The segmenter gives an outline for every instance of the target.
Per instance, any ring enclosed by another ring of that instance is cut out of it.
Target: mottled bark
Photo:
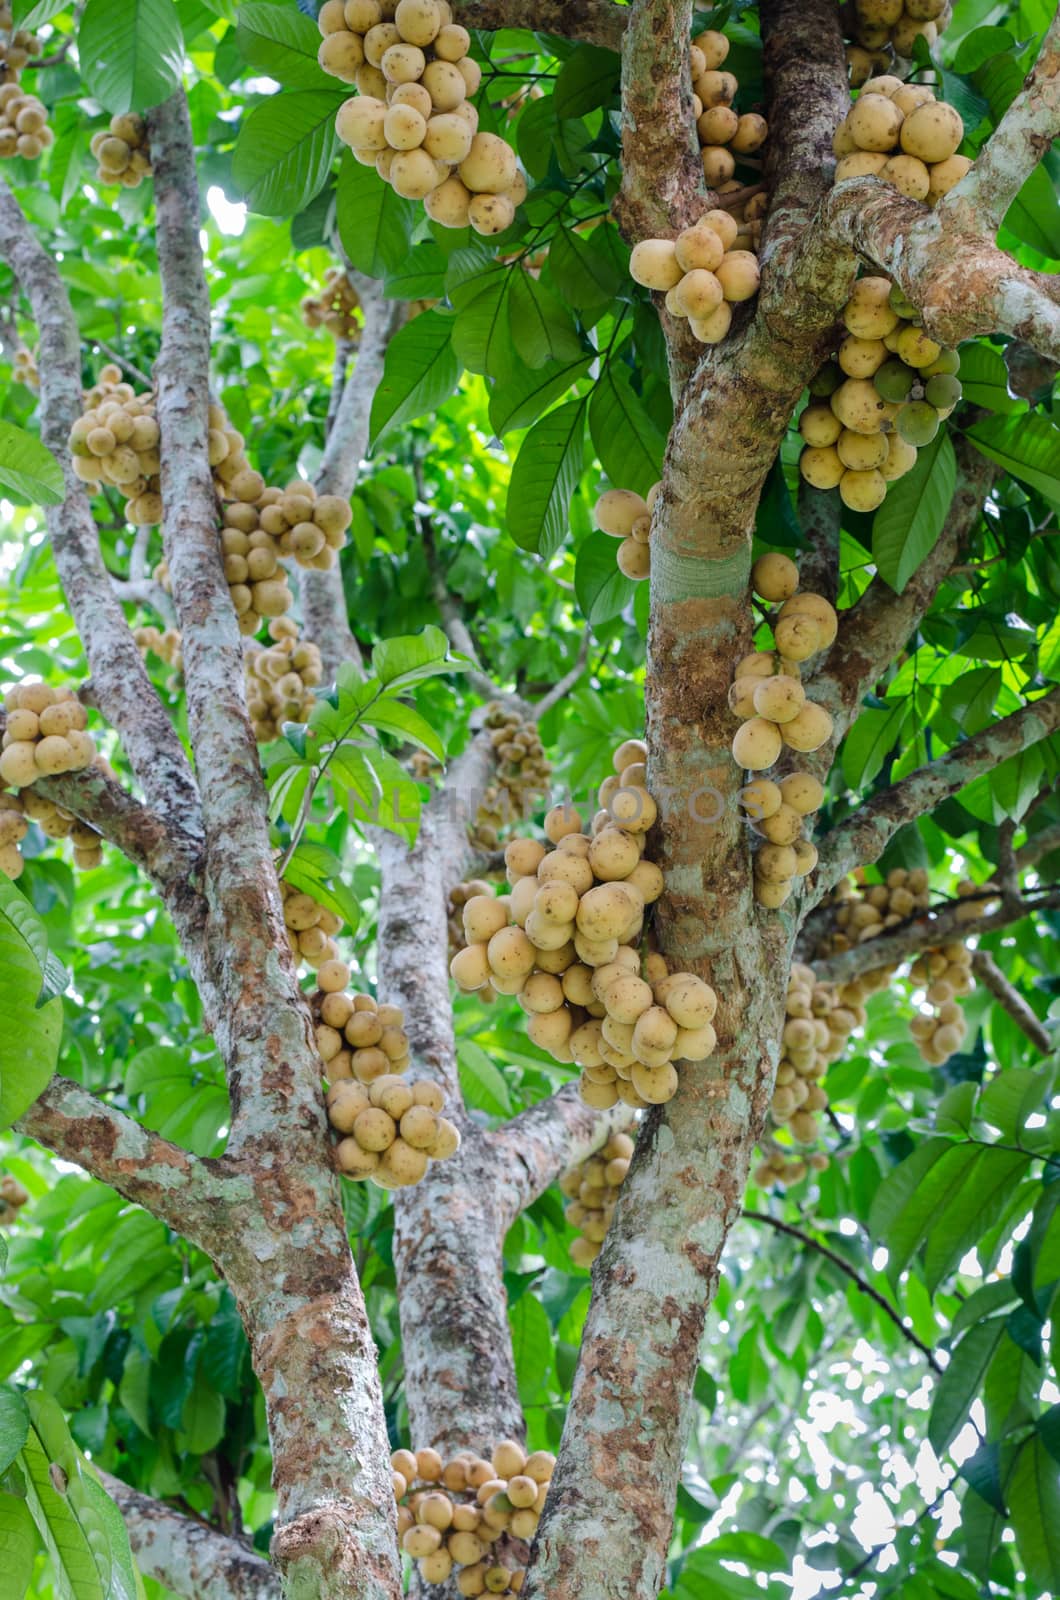
[[[139,1570],[174,1593],[195,1600],[280,1600],[280,1583],[270,1564],[243,1542],[223,1534],[192,1517],[181,1514],[168,1505],[143,1494],[108,1473],[101,1473],[103,1485],[122,1513]]]
[[[183,748],[151,683],[104,564],[87,492],[73,471],[67,443],[70,427],[82,410],[80,339],[69,298],[55,263],[39,243],[6,183],[0,178],[0,255],[8,262],[28,301],[38,329],[39,347],[41,438],[62,465],[66,491],[63,503],[44,509],[60,581],[88,658],[95,704],[120,736],[124,750],[148,803],[178,832],[195,833],[199,796]]]
[[[493,30],[522,28],[598,45],[616,51],[620,49],[629,11],[610,0],[462,0],[459,12],[460,21],[465,27]]]
[[[249,1185],[240,1189],[223,1170],[224,1164],[196,1157],[142,1126],[65,1077],[55,1076],[42,1096],[21,1117],[15,1127],[65,1160],[73,1162],[132,1201],[143,1206],[208,1253],[214,1254],[236,1220],[235,1204],[249,1196]]]
[[[829,930],[830,922],[824,908],[819,908],[806,923],[800,935],[800,953],[804,959],[812,959],[816,976],[819,982],[846,982],[863,973],[897,965],[925,950],[953,940],[963,940],[1008,926],[1038,911],[1056,909],[1060,904],[1059,891],[1028,898],[1015,905],[1003,906],[994,911],[982,910],[979,915],[969,916],[970,900],[957,900],[935,907],[930,916],[914,918],[878,937],[856,945],[852,949],[821,959],[813,955],[816,942]]]
[[[395,1600],[401,1588],[376,1352],[346,1238],[320,1090],[320,1063],[287,941],[269,839],[265,793],[245,703],[240,639],[220,561],[216,507],[206,452],[210,308],[198,240],[198,194],[186,100],[181,91],[150,114],[159,261],[164,293],[163,340],[157,367],[165,543],[182,630],[189,723],[203,794],[210,951],[222,1004],[216,1035],[225,1063],[233,1110],[229,1154],[255,1182],[240,1229],[226,1241],[219,1260],[239,1304],[266,1403],[277,1505],[273,1555],[292,1600]]]
[[[385,298],[380,283],[351,273],[359,294],[364,320],[353,369],[347,377],[327,435],[324,453],[314,483],[318,493],[351,498],[368,445],[371,404],[382,374],[387,343],[405,319],[406,303]],[[340,563],[323,572],[300,568],[298,575],[305,635],[316,642],[321,650],[326,682],[333,679],[342,660],[360,660],[360,649],[350,627]]]

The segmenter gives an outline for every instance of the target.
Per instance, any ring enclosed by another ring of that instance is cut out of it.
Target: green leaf
[[[382,378],[372,401],[370,428],[370,448],[374,448],[382,434],[437,409],[458,388],[460,368],[452,347],[453,316],[432,310],[419,315],[399,331],[391,341],[386,351]]]
[[[549,252],[549,271],[555,286],[565,301],[575,309],[590,317],[611,306],[621,285],[618,267],[610,257],[595,249],[570,230],[560,230],[551,241]]]
[[[618,87],[621,65],[621,59],[615,52],[588,44],[580,44],[572,51],[563,64],[553,90],[553,110],[558,119],[580,118],[597,107],[607,105],[613,98]]]
[[[1019,239],[1041,254],[1053,260],[1060,260],[1060,221],[1057,216],[1056,193],[1057,164],[1050,151],[1041,163],[1033,168],[1005,217],[1004,226]]]
[[[394,735],[403,740],[410,740],[432,754],[443,763],[445,759],[445,746],[435,730],[415,708],[397,700],[388,697],[377,702],[364,714],[363,720],[366,725]]]
[[[284,870],[284,879],[297,889],[308,894],[347,923],[351,932],[356,932],[360,919],[360,904],[352,888],[343,881],[343,866],[341,860],[330,850],[319,844],[303,841],[298,846]]]
[[[502,1074],[484,1050],[472,1041],[466,1039],[458,1042],[457,1051],[460,1080],[465,1099],[470,1106],[494,1116],[506,1116],[511,1114],[512,1107],[508,1087]]]
[[[4,1474],[23,1446],[29,1429],[29,1415],[23,1395],[17,1390],[4,1385],[0,1390],[0,1478]]]
[[[152,1437],[149,1400],[152,1365],[151,1357],[137,1344],[132,1343],[126,1355],[118,1393],[120,1403],[146,1437]]]
[[[928,1438],[936,1452],[941,1455],[962,1427],[973,1402],[980,1396],[986,1373],[1005,1332],[1006,1317],[1002,1316],[989,1319],[972,1327],[956,1345],[948,1365],[937,1382],[928,1428]]]
[[[252,210],[267,215],[290,216],[303,210],[325,184],[338,144],[334,121],[344,95],[322,90],[291,90],[278,93],[255,106],[242,120],[232,160],[232,177]]]
[[[535,370],[518,361],[513,361],[510,370],[497,375],[490,398],[489,411],[490,425],[498,435],[529,426],[580,379],[588,373],[592,365],[591,357],[566,365],[550,362]]]
[[[937,1183],[937,1170],[944,1159],[956,1149],[947,1139],[932,1138],[919,1147],[887,1176],[878,1191],[870,1212],[868,1225],[870,1233],[885,1244],[891,1257],[889,1269],[894,1282],[916,1249],[928,1224],[932,1212],[922,1213],[918,1199],[930,1181]]]
[[[547,1314],[538,1299],[531,1293],[523,1293],[508,1313],[512,1340],[512,1353],[517,1374],[520,1398],[525,1407],[539,1397],[553,1362],[552,1333]]]
[[[0,421],[0,484],[22,500],[42,506],[61,504],[65,496],[65,487],[62,469],[53,454],[31,434],[9,422]]]
[[[213,1449],[223,1436],[225,1419],[225,1402],[223,1396],[210,1387],[204,1377],[200,1375],[185,1398],[181,1413],[180,1428],[183,1438],[184,1447],[193,1454],[203,1454]]]
[[[1036,1433],[1025,1441],[1016,1460],[1008,1487],[1010,1510],[1019,1553],[1030,1583],[1046,1593],[1060,1593],[1060,1473],[1041,1436]]]
[[[375,646],[372,652],[372,668],[381,685],[389,688],[392,693],[424,678],[446,672],[463,670],[465,663],[450,657],[448,638],[441,629],[429,624],[419,634],[385,639]]]
[[[998,352],[987,344],[976,341],[961,346],[959,376],[965,401],[985,408],[997,413],[1008,414],[1025,411],[1027,403],[1008,393],[1008,373],[1004,361]]]
[[[91,93],[111,113],[143,111],[159,104],[178,88],[182,80],[184,65],[184,40],[179,18],[172,0],[89,0],[78,26],[77,43],[80,70]]]
[[[912,576],[936,544],[952,500],[956,482],[956,457],[948,433],[941,427],[933,441],[919,450],[916,465],[903,477],[888,486],[887,496],[873,517],[872,554],[879,573],[895,592],[901,593]]]
[[[661,475],[665,438],[632,386],[629,369],[623,364],[612,361],[607,363],[592,392],[589,405],[589,423],[592,442],[603,467],[613,484],[645,496]]]
[[[319,65],[320,34],[312,20],[300,12],[270,3],[242,4],[238,10],[236,35],[238,47],[245,61],[285,86],[334,89],[334,80]]]
[[[10,881],[0,875],[0,1128],[10,1127],[45,1089],[55,1068],[62,1034],[63,1008],[58,998],[38,1007],[42,981],[41,949],[42,927],[33,909]]]
[[[33,1518],[26,1500],[16,1495],[0,1492],[0,1569],[12,1600],[22,1600],[32,1580],[37,1549],[37,1541]]]
[[[1028,1069],[1011,1069],[998,1075],[981,1093],[978,1106],[978,1114],[993,1127],[997,1128],[1007,1142],[1019,1142],[1028,1118],[1038,1111],[1051,1086],[1053,1071],[1039,1072]]]
[[[453,347],[458,359],[469,371],[492,376],[508,368],[514,352],[508,309],[509,290],[515,275],[514,271],[503,271],[486,277],[478,293],[458,309],[453,335]]]
[[[507,499],[507,525],[513,539],[523,550],[534,551],[546,559],[553,555],[567,536],[569,504],[583,469],[585,425],[587,402],[574,399],[542,417],[527,433],[512,468]]]
[[[863,708],[844,740],[841,759],[843,775],[850,788],[857,789],[872,783],[878,775],[888,755],[898,743],[910,709],[909,701],[902,699],[881,708]]]
[[[70,1478],[69,1466],[50,1451],[46,1451],[37,1432],[32,1429],[19,1459],[23,1467],[27,1506],[50,1559],[59,1596],[64,1600],[109,1600],[91,1545],[75,1513],[68,1494],[59,1494],[53,1484],[49,1468],[54,1460]]]
[[[967,436],[978,450],[1014,476],[1054,500],[1060,499],[1060,430],[1045,417],[1036,413],[1014,417],[993,416],[980,420],[967,430]]]
[[[70,8],[71,0],[13,0],[12,9],[13,19],[15,27],[31,31],[51,20],[61,12]]]
[[[575,593],[583,615],[590,626],[597,626],[620,614],[634,597],[636,583],[618,569],[616,557],[620,542],[600,531],[593,531],[578,546],[575,569]]]
[[[575,361],[582,355],[582,344],[567,309],[546,284],[519,267],[510,274],[509,303],[510,328],[516,353],[531,369],[540,369],[550,360],[566,362]]]
[[[979,1240],[997,1218],[1030,1163],[1030,1158],[1018,1152],[989,1147],[959,1147],[938,1165],[931,1177],[939,1176],[937,1185],[929,1185],[935,1210],[925,1231],[924,1276],[929,1291],[934,1293],[942,1279]]]
[[[381,277],[401,264],[406,257],[417,208],[412,201],[403,198],[371,168],[360,165],[349,151],[343,151],[336,193],[336,221],[343,248],[354,267],[370,277]]]

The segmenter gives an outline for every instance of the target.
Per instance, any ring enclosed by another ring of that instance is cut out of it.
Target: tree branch
[[[875,177],[846,179],[829,192],[819,210],[817,223],[804,239],[802,271],[811,278],[845,273],[847,249],[891,277],[919,310],[928,335],[949,348],[980,334],[1003,333],[1022,340],[1045,357],[1060,358],[1060,295],[1055,278],[1022,267],[995,246],[990,234],[961,232],[941,205],[933,212]]]
[[[693,8],[690,0],[634,0],[625,13],[628,21],[622,45],[622,187],[615,203],[616,214],[631,243],[650,236],[669,235],[692,222],[706,207],[707,195],[694,124],[688,50]],[[576,8],[561,5],[562,13]]]
[[[941,200],[938,210],[946,224],[966,233],[995,234],[1028,177],[1046,154],[1060,129],[1060,13],[1056,14],[1044,36],[1040,53],[1022,88],[977,156],[969,173]]]
[[[541,1102],[517,1114],[501,1128],[482,1136],[494,1153],[493,1158],[499,1182],[496,1200],[502,1234],[531,1203],[565,1172],[591,1155],[613,1134],[630,1129],[636,1116],[622,1101],[605,1113],[590,1109],[582,1100],[576,1083],[569,1083]]]
[[[327,436],[324,452],[314,482],[318,493],[351,498],[368,445],[371,405],[382,374],[387,344],[402,324],[407,310],[404,302],[386,299],[379,283],[351,272],[361,303],[364,321],[353,370],[347,378]],[[305,632],[321,649],[326,682],[332,680],[342,660],[361,660],[361,652],[350,628],[340,561],[325,571],[299,569],[299,580]]]
[[[1060,726],[1060,687],[1055,689],[957,745],[940,758],[917,769],[907,777],[872,798],[826,835],[820,846],[820,860],[815,876],[818,898],[855,866],[877,860],[898,827],[929,811],[977,777],[1047,737]]]
[[[205,1523],[179,1513],[164,1502],[148,1497],[107,1472],[101,1472],[103,1485],[122,1513],[139,1570],[172,1592],[192,1600],[280,1600],[280,1583],[270,1564],[240,1540],[222,1534]]]
[[[0,180],[0,252],[21,284],[38,327],[41,382],[41,436],[63,467],[66,489],[65,501],[44,511],[62,585],[89,662],[96,705],[117,732],[146,799],[159,816],[179,830],[193,829],[200,799],[182,746],[150,681],[105,568],[87,494],[73,472],[67,443],[70,427],[82,409],[80,339],[70,301],[55,264],[37,240],[6,183]]]
[[[584,675],[588,659],[591,637],[591,631],[587,622],[575,663],[532,707],[531,720],[538,723],[555,705],[560,703]]]
[[[209,1254],[216,1254],[219,1244],[231,1227],[230,1207],[235,1201],[235,1181],[224,1174],[221,1163],[195,1156],[146,1129],[130,1117],[102,1101],[71,1080],[56,1075],[40,1097],[15,1124],[16,1128],[147,1210]]]
[[[417,455],[414,464],[414,473],[419,503],[415,512],[430,581],[431,592],[452,647],[477,665],[464,674],[464,680],[482,699],[494,698],[497,691],[492,679],[480,668],[478,651],[467,625],[459,602],[448,586],[441,554],[438,547],[427,495],[422,458]]]
[[[839,551],[841,502],[837,490],[821,491],[813,488],[800,477],[797,502],[798,521],[810,542],[809,548],[801,553],[799,563],[800,589],[821,594],[834,604],[839,587]]]
[[[189,727],[203,794],[206,891],[211,913],[210,948],[220,1000],[216,1038],[226,1064],[233,1112],[229,1152],[242,1152],[257,1141],[268,1149],[285,1121],[321,1134],[319,1070],[306,1009],[288,947],[268,831],[266,799],[255,742],[246,710],[241,639],[221,563],[216,502],[206,448],[209,393],[210,308],[199,242],[199,199],[187,102],[181,89],[149,114],[160,270],[163,287],[163,335],[156,371],[162,466],[163,534],[181,628]],[[283,1071],[261,1073],[263,1048],[284,1062]]]
[[[1050,824],[1029,836],[1026,842],[1014,853],[1018,870],[1035,865],[1046,855],[1060,848],[1060,822]]]
[[[629,16],[629,10],[613,4],[611,0],[461,0],[460,23],[469,28],[478,28],[486,31],[521,28],[597,45],[617,51],[621,48],[623,36]]]
[[[875,1302],[909,1343],[919,1350],[936,1373],[940,1373],[943,1369],[929,1346],[906,1324],[897,1310],[878,1289],[873,1286],[840,1254],[798,1227],[765,1213],[745,1209],[741,1214],[745,1220],[764,1224],[797,1240],[805,1247],[821,1255],[855,1284],[859,1291]]]
[[[862,973],[900,965],[908,957],[953,940],[963,940],[1010,925],[1040,910],[1054,909],[1060,905],[1060,890],[1031,900],[1024,899],[1019,905],[969,917],[970,898],[955,900],[934,911],[929,919],[920,917],[877,937],[855,945],[849,950],[824,958],[813,957],[814,972],[819,982],[838,983],[849,981]],[[804,937],[817,927],[817,916],[821,916],[821,926],[826,924],[821,911],[804,926],[799,941],[809,943]]]
[[[1053,1043],[1047,1030],[1027,1002],[1010,983],[989,953],[980,949],[975,952],[972,959],[972,968],[977,978],[991,993],[1020,1029],[1042,1054],[1050,1054],[1053,1048]]]

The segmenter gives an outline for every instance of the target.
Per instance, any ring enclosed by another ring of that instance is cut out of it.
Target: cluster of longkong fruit
[[[360,324],[357,314],[360,308],[359,296],[345,269],[341,267],[331,267],[326,273],[322,287],[317,293],[304,296],[300,304],[303,320],[306,326],[312,329],[322,326],[337,340],[353,341],[359,338]]]
[[[952,20],[951,0],[848,0],[839,10],[844,37],[852,42],[846,52],[852,85],[857,86],[865,82],[871,73],[890,63],[895,56],[907,60],[912,60],[917,37],[923,37],[930,48]]]
[[[559,1187],[567,1202],[564,1208],[565,1220],[579,1232],[569,1248],[570,1261],[577,1267],[588,1268],[599,1254],[614,1212],[619,1190],[627,1174],[634,1149],[634,1139],[625,1132],[612,1135],[600,1150],[566,1172],[560,1180]]]
[[[695,117],[705,180],[708,188],[724,193],[733,182],[737,159],[752,156],[762,148],[768,135],[768,125],[764,117],[754,112],[738,115],[732,106],[740,87],[734,73],[720,70],[729,55],[730,43],[725,35],[715,30],[707,30],[693,37],[690,49],[690,67],[693,89],[693,113]]]
[[[152,653],[172,668],[175,674],[180,674],[183,669],[182,638],[180,631],[172,627],[162,630],[153,625],[146,625],[134,629],[134,639],[142,656]]]
[[[292,954],[297,964],[304,964],[317,972],[318,987],[326,991],[342,991],[350,981],[350,969],[341,959],[333,936],[339,932],[343,924],[340,916],[316,900],[312,896],[281,877],[280,884],[286,933]]]
[[[136,188],[152,173],[146,124],[143,118],[133,111],[111,116],[107,129],[99,130],[90,141],[90,149],[98,164],[96,176],[97,182],[104,186],[118,185],[128,188]]]
[[[35,96],[29,94],[20,87],[19,79],[22,69],[40,52],[40,39],[25,29],[12,30],[13,19],[10,6],[5,5],[0,8],[0,28],[8,35],[0,40],[0,159],[19,157],[29,160],[37,159],[54,141],[54,134],[47,121],[47,107]]]
[[[910,1031],[926,1064],[938,1067],[961,1048],[967,1033],[967,1021],[957,1000],[973,990],[972,949],[957,940],[926,948],[910,965],[907,978],[924,990],[924,1008],[910,1021]],[[838,884],[831,897],[835,907],[833,931],[821,942],[822,954],[839,953],[874,939],[895,927],[924,916],[930,909],[928,875],[924,868],[893,868],[882,883],[867,883],[861,873]],[[957,920],[972,921],[993,903],[989,885],[982,887],[967,878],[957,884]],[[882,989],[900,972],[900,963],[885,965],[862,976],[861,981]]]
[[[323,682],[323,664],[319,648],[314,642],[300,639],[298,626],[290,617],[271,618],[268,628],[270,642],[267,647],[252,639],[244,640],[244,668],[248,710],[257,743],[265,743],[278,737],[284,722],[305,723],[315,703],[313,688]]]
[[[422,1581],[440,1585],[453,1575],[460,1596],[518,1594],[524,1579],[525,1546],[534,1538],[555,1465],[555,1456],[545,1450],[528,1453],[514,1440],[505,1440],[493,1450],[489,1459],[464,1450],[446,1461],[433,1449],[395,1451],[391,1458],[394,1494],[398,1504],[398,1536],[402,1549],[416,1561]]]
[[[339,1136],[334,1159],[340,1172],[351,1179],[368,1179],[386,1190],[412,1186],[423,1179],[430,1161],[449,1159],[460,1147],[460,1133],[453,1122],[441,1115],[446,1099],[438,1084],[429,1080],[406,1082],[403,1076],[412,1060],[401,1007],[379,1003],[370,995],[331,987],[342,967],[349,982],[349,969],[336,960],[317,970],[318,990],[310,999],[317,1046],[329,1085],[326,1100],[329,1122]]]
[[[662,871],[645,857],[646,837],[658,810],[645,784],[647,747],[640,740],[628,740],[613,753],[614,774],[600,786],[598,810],[586,835],[576,808],[564,803],[549,810],[543,828],[552,849],[529,837],[510,840],[504,851],[510,895],[471,896],[462,907],[466,947],[451,960],[450,973],[463,992],[474,992],[489,984],[494,991],[516,996],[528,1019],[529,1038],[560,1062],[575,1062],[581,1069],[580,1092],[587,1103],[602,1109],[622,1101],[638,1109],[670,1100],[677,1089],[676,1060],[702,1061],[714,1050],[716,997],[710,986],[693,973],[671,973],[658,951],[641,958],[637,945],[643,932],[645,911],[662,893]]]
[[[102,864],[101,836],[95,829],[52,800],[34,792],[32,787],[39,779],[82,770],[103,762],[87,729],[87,714],[73,690],[28,680],[9,690],[4,697],[4,729],[0,759],[0,780],[19,792],[12,794],[0,792],[0,871],[13,880],[21,874],[24,865],[19,845],[28,832],[28,821],[35,821],[47,838],[72,838],[75,865],[88,871]]]
[[[352,513],[350,502],[336,495],[318,495],[312,484],[298,478],[283,488],[262,488],[252,504],[245,501],[225,505],[220,539],[225,575],[241,632],[247,637],[257,632],[264,617],[270,619],[284,615],[294,602],[281,561],[293,558],[301,567],[325,571],[334,565],[338,551],[344,547]]]
[[[970,158],[956,153],[964,135],[963,121],[955,108],[936,99],[933,89],[925,84],[909,84],[890,73],[867,79],[833,137],[833,152],[837,159],[834,181],[838,183],[850,177],[876,176],[908,197],[933,206],[968,173],[973,163]]]
[[[361,164],[373,166],[401,197],[423,200],[428,215],[443,227],[471,227],[481,235],[497,234],[509,226],[528,189],[511,147],[496,134],[478,131],[478,113],[468,98],[480,86],[481,68],[471,57],[469,31],[455,23],[447,0],[325,0],[317,21],[323,36],[318,58],[323,69],[359,90],[337,110],[336,132]]]
[[[761,556],[752,567],[751,582],[756,595],[780,608],[772,621],[774,651],[755,651],[738,661],[729,693],[729,709],[743,721],[732,741],[732,755],[740,767],[758,774],[775,765],[785,748],[797,753],[814,753],[832,737],[833,721],[827,710],[808,699],[801,681],[801,663],[833,643],[838,627],[836,612],[827,600],[813,592],[798,592],[799,574],[794,562],[779,552]],[[785,904],[795,879],[812,871],[817,861],[816,847],[803,834],[804,821],[818,809],[824,797],[823,785],[813,774],[796,770],[775,780],[758,777],[745,786],[739,797],[754,833],[762,840],[754,856],[754,894],[758,903],[773,910]]]
[[[40,390],[40,376],[35,354],[24,346],[19,345],[16,349],[13,360],[13,366],[12,375],[14,380],[34,390]]]
[[[936,344],[924,331],[911,304],[887,278],[867,276],[858,280],[841,316],[846,332],[833,359],[825,364],[809,383],[810,399],[798,422],[805,445],[799,460],[800,473],[813,487],[824,490],[838,487],[843,503],[853,510],[869,512],[881,505],[890,483],[904,476],[916,464],[918,449],[931,442],[962,396],[959,353]]]
[[[750,232],[741,236],[740,225],[728,211],[714,207],[673,239],[649,238],[637,242],[630,255],[630,273],[638,284],[664,294],[666,310],[674,317],[687,320],[693,336],[702,343],[715,344],[725,337],[732,322],[732,305],[751,299],[758,290],[760,275],[757,257],[747,246],[752,242]]]
[[[0,1178],[0,1226],[10,1226],[15,1222],[22,1207],[28,1203],[30,1196],[28,1191],[19,1181],[9,1174],[2,1174]]]
[[[627,489],[609,489],[599,497],[594,507],[594,517],[597,527],[603,532],[621,541],[616,552],[616,562],[623,574],[634,581],[642,581],[650,576],[650,532],[653,509],[662,490],[662,481],[657,481],[644,497]]]
[[[485,710],[484,727],[488,730],[496,758],[494,774],[482,795],[470,833],[471,842],[479,849],[492,850],[498,846],[502,830],[530,816],[546,791],[552,768],[544,750],[536,723],[524,718],[520,712],[499,702],[490,702]]]

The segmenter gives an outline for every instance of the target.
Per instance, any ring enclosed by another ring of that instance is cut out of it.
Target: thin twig
[[[747,1220],[763,1223],[799,1241],[806,1247],[815,1251],[828,1260],[854,1283],[860,1291],[875,1302],[895,1325],[906,1340],[918,1349],[935,1372],[941,1373],[943,1369],[929,1346],[920,1339],[906,1324],[900,1314],[881,1292],[866,1281],[855,1268],[840,1255],[809,1234],[792,1224],[785,1222],[766,1213],[744,1210],[741,1215]]]
[[[991,993],[1020,1029],[1042,1054],[1050,1054],[1053,1048],[1053,1043],[1048,1032],[1026,1001],[1009,982],[989,953],[983,950],[977,950],[972,957],[972,968],[976,976]]]
[[[95,347],[121,367],[132,377],[149,389],[153,387],[154,380],[146,373],[104,340],[94,335],[89,343]]]

